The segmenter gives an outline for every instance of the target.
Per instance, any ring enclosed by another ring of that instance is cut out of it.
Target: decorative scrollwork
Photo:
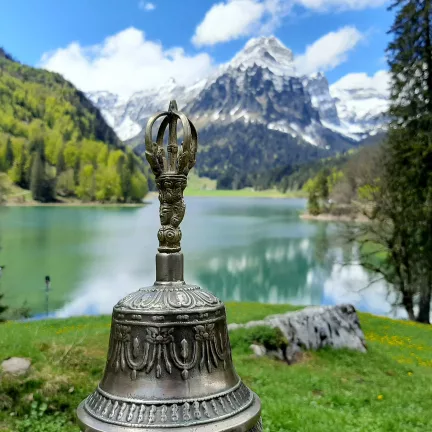
[[[214,397],[180,401],[176,403],[153,404],[146,402],[122,400],[106,393],[99,388],[85,400],[85,409],[94,417],[109,423],[123,426],[142,427],[174,427],[188,425],[198,425],[220,420],[230,417],[247,408],[254,401],[254,395],[241,381],[238,385],[225,392]],[[261,421],[249,432],[262,432]],[[228,400],[234,401],[231,405]]]
[[[132,310],[144,310],[148,311],[169,310],[179,310],[186,309],[191,310],[206,307],[216,307],[222,304],[220,300],[210,292],[201,289],[197,286],[190,285],[185,287],[184,286],[164,289],[158,288],[142,289],[130,294],[118,302],[114,309],[123,310],[127,309]]]
[[[186,381],[189,377],[189,372],[197,366],[200,372],[206,369],[209,373],[221,366],[225,369],[229,358],[226,339],[227,335],[216,331],[214,323],[198,325],[193,327],[194,337],[191,341],[184,338],[178,344],[174,339],[174,328],[160,327],[147,327],[144,340],[140,340],[137,336],[131,338],[131,327],[115,323],[114,339],[110,348],[110,356],[108,360],[116,373],[120,370],[125,371],[128,367],[131,371],[131,379],[136,380],[138,371],[143,371],[147,374],[155,370],[155,377],[160,379],[164,370],[171,375],[173,364],[181,373],[181,377]]]
[[[185,204],[183,198],[183,192],[186,187],[189,170],[195,165],[198,141],[196,129],[190,120],[178,110],[176,101],[171,101],[168,110],[157,114],[150,119],[147,125],[145,138],[146,150],[146,158],[156,178],[156,184],[159,191],[161,227],[158,232],[159,246],[159,252],[168,253],[175,253],[180,251],[181,231],[179,226],[183,219],[185,212]],[[177,139],[177,120],[182,122],[183,130],[183,141],[179,149]],[[157,134],[156,142],[153,142],[152,131],[154,124],[160,117],[164,117]],[[169,138],[167,148],[167,156],[163,144],[163,137],[168,126],[169,128]]]

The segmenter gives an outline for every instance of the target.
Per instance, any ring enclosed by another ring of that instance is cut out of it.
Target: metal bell
[[[159,194],[161,227],[158,232],[159,246],[156,256],[156,281],[153,286],[141,289],[120,300],[113,310],[108,356],[104,375],[97,389],[79,405],[77,413],[81,429],[86,432],[134,432],[138,430],[150,432],[173,430],[180,432],[190,431],[199,432],[262,432],[260,399],[239,378],[233,364],[224,304],[211,293],[196,286],[185,283],[183,273],[184,260],[180,245],[181,237],[180,225],[185,213],[183,192],[187,184],[187,175],[195,163],[198,142],[196,129],[190,120],[178,110],[176,102],[171,101],[168,111],[158,113],[149,120],[145,134],[146,157],[155,176]],[[177,120],[183,125],[183,141],[180,149],[177,140]],[[155,144],[152,138],[153,124],[163,116]],[[169,126],[169,137],[166,155],[163,143],[164,133]]]

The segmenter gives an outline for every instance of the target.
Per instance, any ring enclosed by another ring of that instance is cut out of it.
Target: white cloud
[[[198,25],[192,38],[192,42],[197,46],[212,45],[236,39],[256,33],[269,33],[275,30],[280,23],[282,17],[286,15],[290,9],[290,2],[285,0],[228,0],[225,2],[214,4],[206,14],[202,22]]]
[[[359,10],[383,6],[389,2],[389,0],[294,0],[295,3],[304,7],[310,9],[318,11],[341,10]]]
[[[61,74],[83,91],[89,91],[106,90],[126,97],[137,91],[143,90],[161,85],[171,78],[174,71],[176,81],[180,84],[187,85],[192,83],[208,74],[212,68],[212,61],[210,56],[205,53],[189,56],[180,48],[164,49],[161,44],[152,41],[146,40],[143,32],[132,27],[108,37],[99,45],[84,47],[75,42],[65,47],[43,55],[39,66]]]
[[[155,9],[156,7],[154,3],[143,1],[145,0],[141,0],[139,3],[139,8],[146,11],[151,11]]]
[[[388,71],[384,70],[379,70],[374,75],[370,76],[365,73],[351,73],[346,75],[330,86],[330,91],[353,90],[357,90],[359,89],[367,91],[369,89],[375,90],[382,94],[389,95],[390,81],[390,75]]]
[[[290,13],[295,6],[301,6],[306,9],[317,12],[329,12],[351,10],[359,10],[383,6],[390,0],[225,0],[213,5],[207,12],[202,21],[196,28],[192,41],[196,46],[213,45],[237,39],[241,37],[259,34],[266,34],[274,32],[282,23],[282,19]]]
[[[308,74],[319,71],[324,71],[333,69],[347,60],[349,52],[363,39],[363,35],[354,27],[346,26],[337,31],[328,33],[316,41],[311,45],[307,46],[305,53],[296,57],[295,61],[298,72],[302,74]]]
[[[260,2],[255,0],[233,0],[226,3],[217,3],[207,12],[203,20],[198,26],[194,35],[191,41],[197,46],[208,45],[212,45],[241,37],[250,34],[253,28],[262,17],[265,11],[264,5]]]

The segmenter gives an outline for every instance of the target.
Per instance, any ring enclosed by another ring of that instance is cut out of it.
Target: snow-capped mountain
[[[239,68],[243,70],[256,66],[267,69],[276,76],[284,77],[297,76],[294,61],[294,57],[292,51],[282,44],[282,42],[273,36],[264,38],[253,38],[248,41],[245,46],[228,64],[223,66],[222,70],[233,68]]]
[[[101,111],[106,120],[115,131],[120,139],[125,141],[134,137],[140,133],[151,115],[167,108],[167,104],[170,100],[175,99],[184,106],[186,102],[196,96],[205,84],[205,82],[199,82],[190,88],[186,88],[177,84],[172,77],[167,83],[160,87],[134,93],[129,99],[125,100],[109,92],[92,92],[87,94],[88,97]]]
[[[326,122],[338,126],[340,125],[340,121],[337,108],[334,100],[329,91],[329,84],[327,79],[322,72],[303,77],[302,82],[304,87],[311,97],[312,106],[318,111],[321,122],[325,121]]]
[[[341,126],[345,134],[359,136],[363,138],[386,130],[386,114],[389,108],[389,97],[388,90],[386,85],[365,85],[364,80],[357,80],[353,79],[348,83],[343,79],[330,87],[330,91],[336,105]],[[380,80],[385,82],[389,79],[387,73],[382,71],[377,73],[374,78],[375,81]]]
[[[381,126],[383,121],[381,114],[386,108],[386,99],[370,90],[340,86],[330,87],[323,72],[303,77],[297,73],[293,53],[275,37],[252,38],[231,61],[218,67],[206,78],[189,87],[178,85],[173,78],[162,87],[138,92],[126,100],[107,92],[95,92],[87,95],[99,107],[106,120],[116,131],[120,139],[137,146],[142,151],[143,132],[149,116],[160,110],[165,110],[169,101],[176,98],[180,108],[188,114],[200,131],[200,140],[207,149],[201,153],[197,165],[200,174],[218,178],[229,168],[236,173],[236,184],[242,184],[240,179],[249,174],[283,165],[295,164],[320,157],[328,156],[337,151],[350,148]]]
[[[375,89],[353,88],[347,89],[336,86],[329,87],[327,79],[323,73],[318,73],[308,76],[298,76],[292,51],[286,47],[276,37],[263,37],[250,39],[243,49],[229,62],[220,66],[207,78],[188,88],[178,85],[173,78],[161,87],[135,93],[127,101],[109,92],[96,92],[87,94],[93,103],[100,108],[106,120],[115,130],[120,139],[126,141],[138,135],[142,130],[149,116],[158,111],[166,108],[168,100],[177,99],[181,109],[187,107],[188,114],[200,123],[200,127],[213,122],[227,123],[241,119],[246,122],[258,122],[273,130],[277,130],[312,144],[324,147],[329,144],[322,139],[323,128],[355,141],[359,141],[382,127],[384,123],[383,112],[387,111],[388,101],[386,95],[377,93]]]

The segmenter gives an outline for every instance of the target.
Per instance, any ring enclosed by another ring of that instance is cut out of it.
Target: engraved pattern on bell
[[[228,392],[210,397],[193,400],[168,401],[161,403],[144,402],[140,403],[125,399],[117,399],[99,388],[85,400],[85,410],[94,417],[108,423],[127,426],[142,426],[163,427],[189,426],[209,423],[215,420],[222,420],[232,416],[249,406],[253,401],[254,395],[241,381],[237,387]]]
[[[118,302],[114,309],[143,309],[147,310],[168,309],[191,309],[211,306],[216,307],[222,304],[220,300],[210,292],[201,289],[200,287],[191,285],[184,285],[177,287],[157,288],[155,287],[143,289],[130,294]]]

